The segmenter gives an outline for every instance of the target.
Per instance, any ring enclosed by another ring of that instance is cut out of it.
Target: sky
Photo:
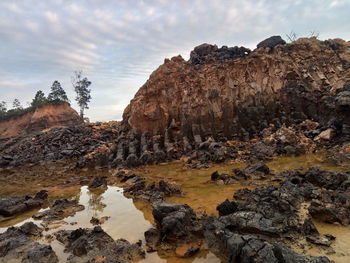
[[[92,121],[120,120],[124,109],[137,91],[146,81],[151,73],[168,58],[181,54],[186,60],[194,47],[203,43],[232,46],[243,46],[254,49],[257,43],[272,35],[280,35],[285,39],[292,30],[299,37],[308,36],[313,32],[317,33],[320,39],[341,38],[350,41],[350,0],[168,0],[114,0],[0,0],[0,101],[6,101],[10,107],[14,99],[18,98],[25,107],[31,101],[37,91],[41,90],[48,94],[53,81],[58,80],[66,91],[74,108],[78,110],[72,85],[71,78],[76,70],[82,70],[84,75],[91,81],[92,99],[85,114]]]

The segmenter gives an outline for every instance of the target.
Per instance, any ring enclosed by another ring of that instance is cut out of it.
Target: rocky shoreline
[[[332,253],[332,244],[335,238],[332,234],[320,235],[312,221],[316,220],[331,224],[349,225],[350,197],[350,172],[332,172],[316,168],[311,168],[305,172],[295,169],[276,174],[271,173],[265,163],[254,163],[243,169],[232,171],[232,175],[216,173],[208,174],[208,180],[234,180],[236,183],[249,177],[257,178],[263,176],[260,180],[268,179],[279,183],[278,185],[258,187],[253,190],[243,188],[232,194],[233,199],[225,201],[217,206],[218,216],[196,212],[186,204],[167,203],[166,197],[185,194],[178,188],[162,180],[158,182],[151,182],[141,176],[120,171],[105,177],[96,177],[90,182],[89,187],[99,189],[106,187],[111,178],[117,178],[119,184],[124,186],[124,195],[152,204],[155,225],[144,233],[146,244],[132,244],[122,239],[114,241],[103,229],[104,218],[99,224],[103,225],[91,229],[61,230],[50,236],[66,246],[66,251],[71,254],[67,262],[114,262],[116,254],[119,262],[134,262],[135,258],[143,258],[145,251],[172,254],[180,258],[191,257],[208,248],[226,262],[300,262],[321,263],[332,262],[325,257],[312,257],[295,252],[290,248],[306,242]],[[86,208],[73,200],[56,200],[49,209],[36,213],[33,218],[41,221],[42,228],[28,222],[20,227],[11,227],[0,235],[0,260],[20,259],[24,262],[58,262],[57,256],[50,246],[37,243],[33,237],[39,235],[53,224]],[[24,212],[21,202],[17,202],[21,197],[13,197],[0,201],[0,211],[5,211],[9,203],[14,204],[10,207],[19,214]],[[34,197],[22,197],[31,202],[40,198],[45,200],[47,193],[43,190]],[[4,212],[2,216],[10,216]]]

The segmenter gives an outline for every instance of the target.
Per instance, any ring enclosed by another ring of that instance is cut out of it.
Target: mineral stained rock
[[[258,49],[252,52],[239,49],[226,59],[221,59],[221,54],[227,49],[205,44],[197,47],[192,51],[190,61],[185,61],[180,55],[167,61],[152,73],[148,81],[141,87],[124,112],[123,117],[124,125],[137,134],[164,135],[166,132],[171,141],[185,145],[185,141],[200,143],[207,137],[212,136],[217,142],[221,138],[238,138],[253,137],[270,124],[274,124],[278,126],[282,124],[290,125],[308,119],[313,119],[325,126],[337,110],[333,100],[336,94],[350,78],[350,58],[349,43],[338,39],[324,41],[320,41],[314,38],[303,38],[285,45],[283,40],[274,37],[261,42],[260,46],[274,46],[273,50]],[[347,107],[348,101],[346,91],[338,92],[337,105]],[[348,120],[341,120],[340,125],[347,131]]]

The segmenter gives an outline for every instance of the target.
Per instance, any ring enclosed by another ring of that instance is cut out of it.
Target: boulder
[[[325,141],[329,141],[333,138],[335,134],[335,130],[330,128],[329,129],[322,131],[319,135],[314,138],[315,141],[319,141],[321,140]]]
[[[47,196],[47,191],[43,190],[34,195],[36,196],[34,197],[27,196],[17,197],[12,197],[0,200],[0,215],[3,216],[7,217],[23,213],[32,209],[38,208],[42,207],[47,200],[48,194]]]
[[[287,43],[280,37],[282,36],[272,36],[264,40],[257,44],[257,48],[264,48],[269,47],[267,48],[272,48],[278,45],[283,45]]]
[[[89,184],[89,188],[96,188],[103,187],[107,187],[107,176],[99,176],[94,178],[93,178],[91,182]]]
[[[66,251],[72,253],[68,258],[67,262],[71,263],[83,260],[87,262],[95,262],[96,258],[101,258],[105,262],[111,262],[130,263],[145,257],[145,253],[142,249],[140,243],[130,244],[127,240],[123,239],[115,240],[105,232],[103,230],[100,226],[97,226],[92,229],[84,229],[80,228],[75,230],[61,230],[55,233],[57,240],[65,245]]]
[[[32,263],[36,262],[51,263],[58,263],[58,259],[57,256],[50,245],[46,245],[33,241],[32,238],[39,238],[43,230],[31,222],[28,222],[19,227],[12,227],[8,228],[5,232],[0,234],[0,262],[15,262]]]

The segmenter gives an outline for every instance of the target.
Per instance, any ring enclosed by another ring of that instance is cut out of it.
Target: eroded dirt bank
[[[24,135],[34,132],[39,132],[39,131],[54,127],[65,126],[78,125],[83,122],[78,114],[68,103],[63,102],[59,104],[48,104],[37,108],[22,115],[17,117],[13,117],[5,120],[0,120],[0,139]]]

